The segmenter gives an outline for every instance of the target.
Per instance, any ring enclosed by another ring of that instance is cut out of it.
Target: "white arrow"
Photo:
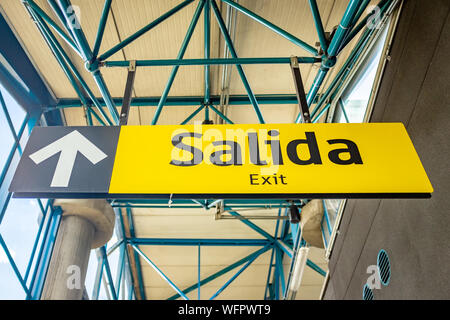
[[[74,165],[77,153],[79,152],[85,156],[92,164],[96,164],[107,157],[106,154],[76,130],[75,130],[70,133],[37,151],[29,156],[37,165],[61,151],[51,184],[51,187],[68,187],[71,175]]]

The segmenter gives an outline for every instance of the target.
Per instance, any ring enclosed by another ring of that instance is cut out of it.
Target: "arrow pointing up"
[[[70,133],[37,151],[29,156],[37,165],[59,152],[60,154],[53,177],[51,184],[51,187],[68,187],[71,175],[75,162],[78,151],[82,154],[94,165],[108,156],[79,132],[75,130]]]

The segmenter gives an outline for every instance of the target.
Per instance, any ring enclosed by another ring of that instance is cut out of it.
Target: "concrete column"
[[[85,200],[59,199],[54,202],[54,206],[60,206],[63,211],[63,215],[53,251],[41,298],[43,300],[81,300],[83,295],[84,283],[91,249],[103,246],[111,237],[113,233],[115,217],[114,212],[110,205],[104,200]]]

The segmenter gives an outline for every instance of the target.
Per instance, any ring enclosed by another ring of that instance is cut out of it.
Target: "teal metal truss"
[[[122,97],[112,97],[102,74],[102,68],[129,68],[131,61],[114,61],[110,59],[114,54],[191,4],[195,3],[196,8],[176,58],[153,60],[136,60],[136,67],[172,66],[171,72],[161,96],[132,98],[130,106],[153,106],[157,109],[150,125],[157,125],[162,110],[166,107],[197,106],[196,110],[181,123],[187,123],[200,112],[204,112],[204,120],[210,120],[210,112],[214,112],[228,124],[234,122],[219,110],[220,97],[211,94],[210,65],[234,65],[245,88],[247,95],[230,95],[228,106],[251,105],[260,123],[265,123],[260,104],[298,104],[296,95],[276,94],[254,94],[242,66],[249,64],[291,64],[291,57],[239,57],[231,37],[228,23],[224,21],[215,0],[185,0],[103,53],[99,52],[113,0],[105,0],[94,44],[91,48],[71,9],[70,0],[47,0],[59,22],[54,21],[32,0],[22,0],[24,5],[76,92],[79,99],[60,99],[54,103],[40,104],[40,114],[50,115],[60,108],[84,107],[88,124],[92,126],[94,117],[101,125],[118,125],[119,117],[116,107],[122,105]],[[175,199],[169,203],[165,200],[112,200],[111,205],[115,208],[117,219],[116,228],[117,242],[109,247],[105,246],[97,250],[98,264],[92,299],[98,298],[101,284],[105,282],[110,298],[145,299],[146,295],[142,276],[141,263],[148,263],[174,290],[174,294],[167,299],[188,298],[187,294],[197,289],[199,298],[201,286],[233,271],[234,273],[209,299],[214,299],[257,259],[266,252],[272,252],[270,261],[265,292],[260,294],[263,299],[281,299],[286,297],[290,277],[284,274],[282,263],[285,257],[293,259],[299,247],[305,245],[298,225],[290,224],[288,219],[279,219],[272,233],[266,232],[248,219],[238,219],[263,237],[256,239],[168,239],[135,237],[132,208],[193,208],[212,209],[220,202],[230,216],[242,218],[238,210],[252,208],[277,208],[279,217],[287,216],[291,202],[273,199],[253,200],[236,200],[207,199],[201,200]],[[319,46],[309,44],[233,0],[220,0],[238,13],[247,16],[305,51],[305,56],[296,58],[300,64],[320,64],[318,72],[307,94],[307,102],[310,108],[312,121],[316,122],[329,111],[331,100],[337,93],[360,57],[364,49],[376,33],[376,28],[367,27],[369,19],[374,18],[376,11],[370,12],[365,18],[361,19],[368,5],[369,0],[349,0],[346,10],[338,26],[331,34],[325,32],[316,0],[308,0],[316,29]],[[154,245],[165,246],[198,246],[198,281],[185,288],[180,288],[142,251],[141,247]],[[40,226],[39,233],[44,233],[46,241],[32,250],[40,260],[33,271],[29,265],[25,279],[18,273],[29,299],[38,299],[51,253],[52,244],[58,228],[60,210],[52,206],[50,201],[45,210],[52,218]],[[200,278],[200,262],[201,248],[206,246],[246,246],[255,248],[253,253],[204,278]],[[170,97],[169,93],[179,68],[188,65],[204,66],[204,96]],[[193,33],[198,23],[204,23],[204,58],[183,59]],[[210,50],[210,33],[213,17],[217,22],[229,54],[230,58],[212,58]],[[63,41],[85,62],[86,69],[90,72],[102,96],[96,97],[62,45]],[[346,61],[325,90],[320,90],[328,73],[335,65],[340,53],[358,34],[358,39]],[[381,0],[378,4],[379,18],[389,13],[397,0]],[[119,261],[115,280],[108,257],[119,249]],[[323,276],[326,272],[309,260],[306,265]],[[0,234],[0,244],[14,263],[4,242]],[[295,204],[301,209],[308,200],[298,200]],[[125,298],[120,292],[127,285],[129,294]],[[295,122],[300,124],[302,117],[299,112]],[[32,278],[32,285],[27,287],[28,276]],[[328,220],[328,214],[326,209],[324,218]],[[203,12],[203,22],[199,18]]]

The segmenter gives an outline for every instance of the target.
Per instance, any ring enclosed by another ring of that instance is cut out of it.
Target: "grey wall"
[[[391,59],[384,73],[371,122],[400,122],[404,123],[434,188],[433,198],[425,200],[357,200],[349,201],[343,215],[339,233],[329,262],[330,276],[324,299],[361,299],[363,287],[369,276],[366,272],[368,266],[376,264],[377,254],[381,248],[388,252],[391,262],[391,280],[388,286],[374,291],[375,299],[450,299],[450,29],[450,0],[405,0],[391,51]]]

